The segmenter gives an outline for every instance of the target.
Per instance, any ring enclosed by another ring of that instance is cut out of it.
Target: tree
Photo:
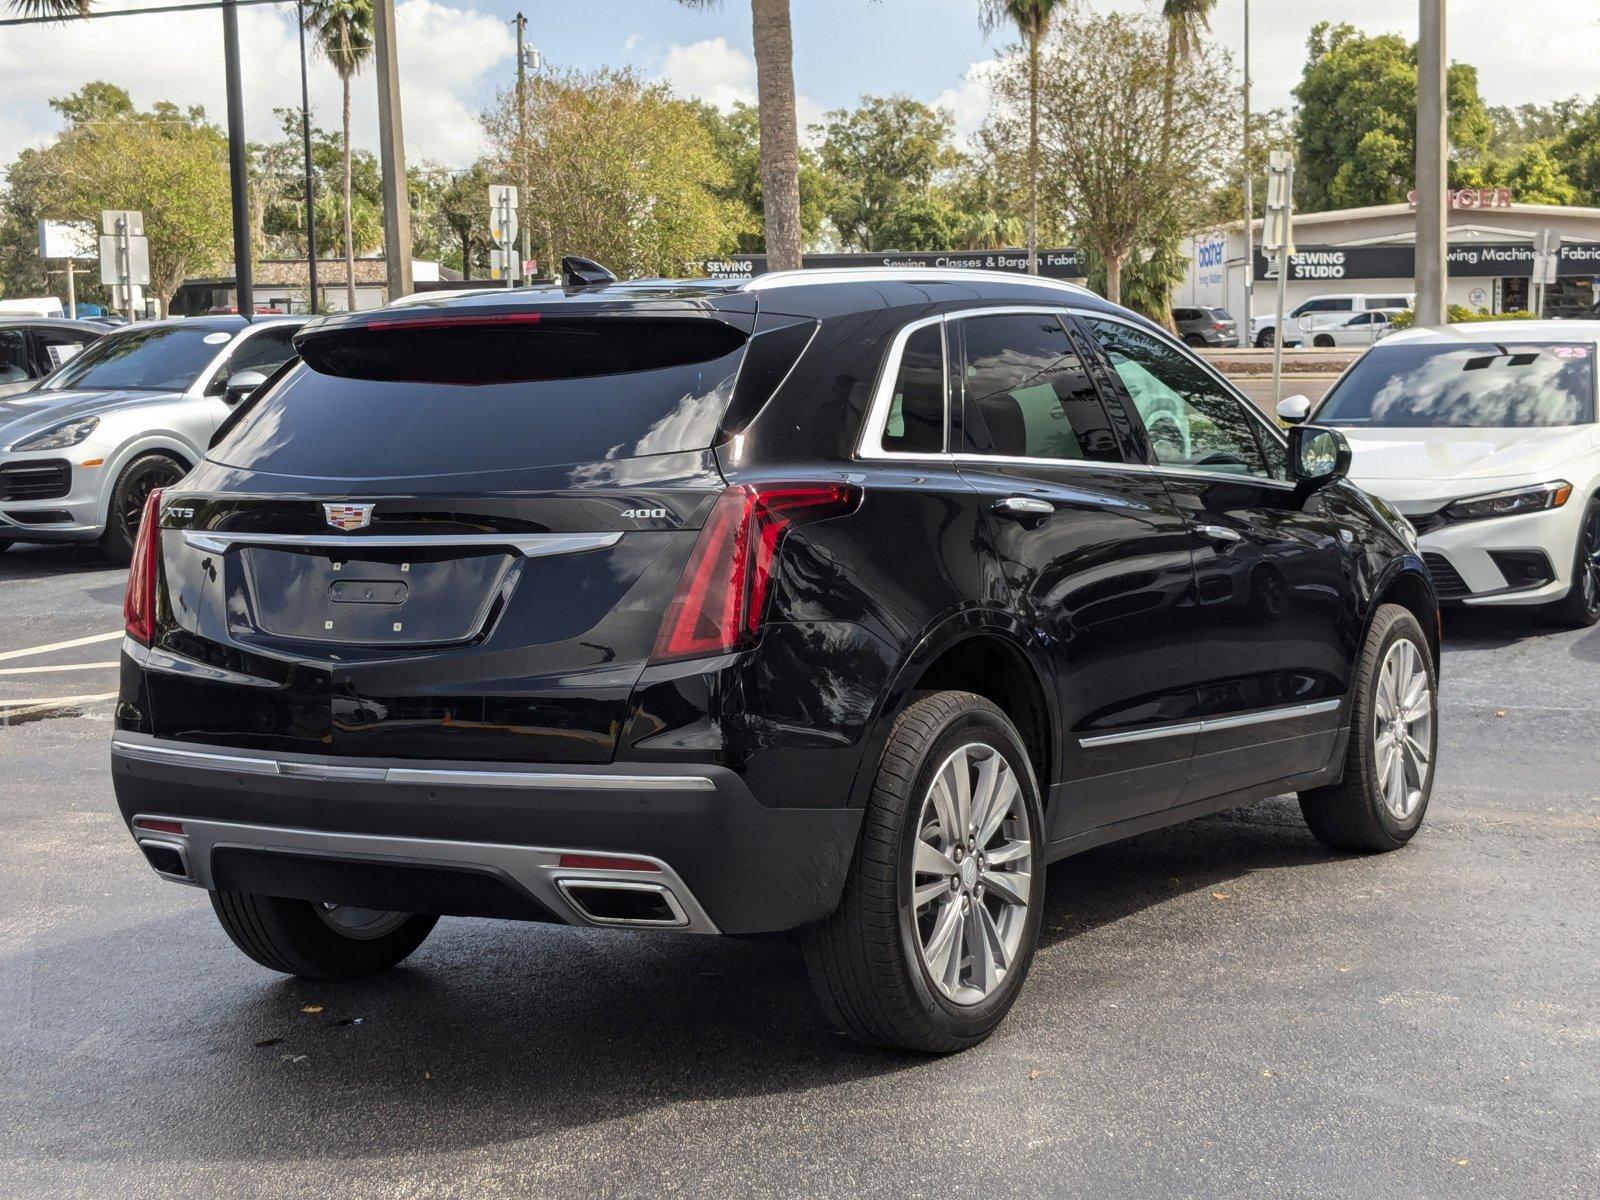
[[[1347,24],[1333,25],[1323,22],[1314,26],[1308,40],[1308,60],[1294,94],[1297,100],[1297,203],[1304,211],[1401,202],[1414,185],[1417,72],[1415,46],[1396,35],[1366,36]],[[1488,151],[1492,130],[1489,115],[1478,94],[1476,68],[1454,63],[1448,68],[1449,137],[1455,166],[1479,164]]]
[[[98,213],[107,207],[142,211],[150,250],[152,289],[164,309],[187,274],[224,269],[232,250],[226,139],[199,108],[182,109],[163,101],[140,113],[123,90],[98,81],[50,103],[70,123],[58,139],[48,146],[25,149],[6,169],[6,190],[0,202],[0,271],[14,284],[43,277],[36,251],[35,221],[42,218],[98,223]]]
[[[714,151],[728,169],[729,182],[717,192],[739,212],[735,248],[742,253],[764,253],[766,248],[763,220],[764,206],[760,167],[759,136],[759,114],[754,106],[738,102],[726,114],[701,100],[691,102],[712,140]],[[815,151],[803,146],[799,151],[800,220],[804,247],[815,246],[821,233],[831,181],[822,169]]]
[[[1041,49],[1039,146],[1041,197],[1070,218],[1077,242],[1104,262],[1106,296],[1121,302],[1123,268],[1135,250],[1170,230],[1187,231],[1209,216],[1211,201],[1229,163],[1233,129],[1231,100],[1237,89],[1226,55],[1203,48],[1168,73],[1166,23],[1152,17],[1113,14],[1101,17],[1073,15],[1061,21]],[[994,83],[995,104],[986,133],[998,145],[1022,146],[1027,143],[1031,71],[1025,56],[1013,55],[1002,63]],[[1165,83],[1172,79],[1170,121],[1184,136],[1166,140]]]
[[[1028,65],[1028,102],[1027,179],[1028,213],[1026,223],[1026,238],[1029,272],[1037,275],[1039,154],[1039,68],[1040,48],[1058,8],[1064,7],[1063,0],[984,0],[980,12],[982,25],[987,33],[1006,23],[1014,25],[1022,37]]]
[[[480,161],[467,170],[451,174],[436,188],[433,198],[432,217],[442,244],[447,237],[452,244],[445,250],[441,244],[440,261],[460,267],[464,280],[471,281],[475,263],[486,268],[491,242],[489,237],[487,199],[489,187],[495,180],[487,165]]]
[[[800,180],[800,162],[792,56],[792,33],[789,0],[751,0],[753,43],[757,72],[760,172],[765,247],[770,267],[775,270],[796,269],[801,265],[803,234]],[[720,0],[678,0],[689,7],[708,8]]]
[[[891,231],[904,235],[916,230],[932,236],[929,205],[936,183],[957,165],[958,157],[951,142],[954,121],[949,115],[903,95],[887,97],[864,96],[856,110],[830,110],[821,126],[820,162],[833,183],[826,210],[843,244],[865,250],[922,248],[896,242],[889,237]],[[896,210],[917,203],[917,215],[896,216]]]
[[[526,137],[519,137],[515,91],[502,92],[481,118],[491,146],[490,165],[504,179],[525,173],[538,204],[527,206],[523,219],[532,223],[533,241],[552,263],[564,253],[594,258],[624,275],[680,274],[689,261],[730,251],[741,212],[718,193],[729,185],[729,175],[694,107],[673,97],[667,85],[647,83],[636,71],[603,69],[593,72],[545,73],[530,81]]]
[[[352,222],[351,107],[351,81],[373,53],[374,15],[371,0],[308,0],[305,9],[305,23],[316,39],[318,47],[340,78],[342,86],[343,174],[343,245],[347,277],[347,307],[356,308],[355,257]],[[395,247],[394,253],[407,252],[408,248]]]

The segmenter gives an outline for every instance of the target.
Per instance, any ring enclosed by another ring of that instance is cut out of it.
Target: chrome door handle
[[[1234,542],[1243,540],[1243,535],[1232,528],[1214,525],[1203,524],[1195,526],[1195,531],[1202,536],[1212,540]]]
[[[991,510],[1001,515],[1017,518],[1048,516],[1054,512],[1054,506],[1048,501],[1029,497],[1011,496],[995,501]]]

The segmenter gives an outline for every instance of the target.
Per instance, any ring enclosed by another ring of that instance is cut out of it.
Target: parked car
[[[1404,522],[1347,482],[1343,435],[1306,425],[1285,436],[1167,332],[1080,289],[1036,278],[973,271],[889,269],[499,291],[318,320],[295,338],[301,360],[242,406],[192,474],[150,496],[130,576],[112,768],[119,807],[138,846],[162,877],[203,888],[236,946],[266,968],[319,979],[349,978],[399,963],[446,914],[732,935],[798,930],[821,1003],[844,1030],[868,1042],[952,1052],[988,1036],[1012,1005],[1036,950],[1048,863],[1093,846],[1290,790],[1317,838],[1343,849],[1394,850],[1417,833],[1433,782],[1437,604]],[[1187,448],[1153,442],[1127,380],[1187,414]]]
[[[0,399],[0,551],[17,542],[97,542],[112,560],[125,562],[130,555],[147,495],[178,480],[201,460],[210,437],[236,404],[270,373],[294,355],[291,339],[301,320],[246,322],[226,317],[142,323],[104,334],[26,392]]]
[[[1172,313],[1178,334],[1186,344],[1192,347],[1212,347],[1223,348],[1236,347],[1240,344],[1237,326],[1230,314],[1223,308],[1211,307],[1180,307],[1173,308]]]
[[[1314,411],[1304,397],[1285,400],[1278,411],[1288,421],[1306,418],[1344,431],[1354,451],[1352,477],[1399,508],[1417,530],[1439,597],[1447,603],[1484,607],[1543,607],[1562,623],[1586,627],[1600,620],[1600,435],[1595,424],[1596,352],[1600,322],[1509,321],[1397,332],[1372,348],[1345,373]]]
[[[1284,341],[1285,346],[1301,345],[1306,335],[1343,322],[1349,315],[1376,309],[1406,309],[1414,306],[1414,296],[1410,294],[1367,295],[1355,293],[1315,295],[1299,304],[1287,314]],[[1276,326],[1275,313],[1252,318],[1252,336],[1254,344],[1261,349],[1273,345]]]
[[[1389,334],[1394,317],[1407,309],[1375,309],[1355,314],[1341,324],[1323,327],[1311,335],[1312,345],[1319,348],[1342,347],[1367,347]]]
[[[0,397],[28,390],[40,379],[64,363],[85,347],[106,333],[105,327],[90,322],[38,317],[0,317]]]

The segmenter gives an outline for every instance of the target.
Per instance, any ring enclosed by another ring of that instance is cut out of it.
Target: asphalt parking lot
[[[1291,799],[1277,799],[1071,859],[1051,870],[1043,945],[1020,1003],[996,1037],[970,1053],[938,1061],[861,1049],[833,1033],[813,1006],[797,952],[789,944],[611,934],[447,918],[405,967],[378,979],[337,987],[283,980],[233,950],[199,892],[160,882],[141,861],[114,812],[106,756],[116,653],[122,576],[83,551],[18,548],[0,557],[0,851],[0,1197],[815,1196],[1595,1196],[1600,1153],[1600,632],[1550,632],[1527,620],[1476,615],[1447,623],[1438,781],[1425,830],[1406,850],[1380,858],[1330,855],[1308,836]]]

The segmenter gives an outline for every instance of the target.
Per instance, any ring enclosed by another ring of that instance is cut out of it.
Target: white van
[[[63,303],[59,298],[52,296],[41,297],[0,299],[0,315],[13,316],[52,317],[59,318],[65,316]]]
[[[1367,294],[1347,293],[1331,293],[1312,297],[1302,302],[1286,315],[1284,343],[1288,347],[1305,343],[1315,344],[1314,336],[1308,337],[1316,329],[1345,324],[1353,314],[1380,309],[1403,310],[1414,306],[1414,294],[1406,293]],[[1251,319],[1252,343],[1259,348],[1271,347],[1276,323],[1275,313]]]

